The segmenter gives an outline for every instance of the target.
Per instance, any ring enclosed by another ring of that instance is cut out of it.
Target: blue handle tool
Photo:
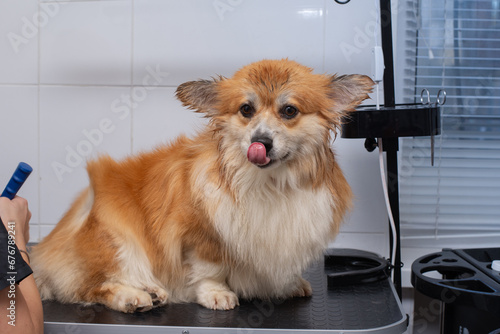
[[[12,200],[16,195],[18,191],[24,183],[32,171],[32,167],[26,163],[20,162],[0,197],[6,197]]]

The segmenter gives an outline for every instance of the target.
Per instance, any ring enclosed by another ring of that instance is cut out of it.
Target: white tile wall
[[[171,74],[167,79],[168,84],[176,85],[185,81],[201,78],[207,78],[216,74],[228,76],[244,64],[264,58],[290,58],[323,71],[324,27],[323,20],[324,0],[310,0],[268,1],[264,0],[242,1],[210,1],[188,0],[178,1],[150,0],[148,1],[136,1],[134,7],[134,83],[138,84],[143,76],[145,66],[152,63],[159,64]]]
[[[30,234],[33,238],[37,238],[39,234],[38,226],[39,220],[39,174],[38,145],[39,141],[38,110],[38,99],[37,88],[34,86],[0,86],[0,192],[2,191],[20,161],[26,162],[33,167],[33,171],[19,192],[19,196],[25,197],[28,201],[33,223],[30,227]]]
[[[115,158],[121,158],[131,153],[130,147],[131,135],[131,114],[123,118],[118,108],[127,105],[121,98],[128,100],[130,89],[122,87],[83,87],[61,86],[45,86],[40,88],[40,190],[40,223],[48,225],[53,224],[59,220],[74,198],[88,183],[85,167],[85,161],[101,154],[108,154]]]
[[[185,135],[189,136],[193,135],[207,123],[207,119],[202,115],[189,110],[184,109],[179,101],[174,98],[175,91],[175,87],[160,87],[147,92],[147,97],[141,102],[137,102],[137,106],[133,111],[133,129],[132,136],[133,140],[132,151],[135,153],[148,150],[156,146],[170,141],[179,135]]]
[[[364,139],[348,139],[338,138],[334,145],[339,163],[344,172],[345,176],[353,191],[355,196],[354,201],[354,209],[350,214],[349,218],[340,231],[347,232],[376,233],[385,233],[388,228],[387,215],[385,209],[385,202],[383,198],[382,182],[380,177],[378,157],[377,151],[369,153],[364,149]]]
[[[215,0],[106,0],[96,1],[4,0],[0,5],[0,36],[15,32],[26,40],[16,55],[8,39],[0,39],[0,148],[2,155],[0,166],[0,186],[4,183],[19,160],[31,162],[36,170],[20,194],[28,198],[33,212],[31,240],[37,240],[48,234],[80,190],[87,184],[83,155],[94,156],[99,153],[107,153],[119,158],[128,154],[148,149],[181,133],[192,134],[206,121],[191,111],[184,110],[174,98],[175,87],[181,82],[218,75],[231,76],[234,71],[247,63],[264,58],[289,58],[314,68],[317,73],[369,73],[370,50],[374,43],[373,36],[367,36],[369,46],[355,44],[359,29],[366,30],[366,20],[371,20],[375,1],[355,1],[343,6],[328,0],[263,0],[243,1]],[[371,250],[386,255],[387,233],[385,209],[382,201],[376,153],[366,153],[361,140],[344,140],[339,138],[335,144],[339,160],[356,195],[356,205],[337,240],[337,245]],[[100,125],[110,131],[99,137],[94,130],[93,144],[84,132],[97,129]],[[349,43],[358,50],[347,58],[343,49]],[[13,149],[13,138],[19,134],[23,136]],[[28,36],[30,21],[35,22],[33,31]]]
[[[337,248],[360,249],[368,251],[373,252],[383,257],[388,257],[390,252],[386,234],[382,232],[378,233],[367,233],[357,231],[359,232],[343,232],[339,234],[333,242],[331,242],[329,246],[333,248]]]
[[[25,0],[21,1],[13,0],[2,0],[0,3],[0,37],[0,73],[0,84],[6,83],[11,84],[17,83],[28,84],[36,84],[38,76],[37,72],[38,56],[37,58],[38,40],[38,29],[33,23],[38,12],[38,0]]]
[[[352,1],[347,5],[339,6],[335,1],[326,1],[327,19],[325,23],[325,66],[326,72],[345,74],[354,68],[360,73],[364,73],[369,74],[371,70],[371,50],[375,44],[375,39],[374,28],[380,26],[377,20],[377,12],[376,5],[379,1],[369,0],[362,1]],[[381,45],[379,33],[378,36],[378,45]]]
[[[44,3],[40,5],[40,12],[48,11],[48,8],[53,8],[54,15],[48,16],[47,23],[41,28],[40,39],[40,83],[45,84],[128,85],[131,80],[131,59],[132,1],[122,1],[79,2],[65,3]]]

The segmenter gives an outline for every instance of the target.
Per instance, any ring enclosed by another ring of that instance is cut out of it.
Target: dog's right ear
[[[176,91],[176,96],[182,103],[186,107],[197,112],[205,113],[208,116],[212,116],[215,112],[218,96],[217,89],[218,83],[225,79],[222,77],[221,77],[210,80],[201,80],[185,82],[179,86]]]

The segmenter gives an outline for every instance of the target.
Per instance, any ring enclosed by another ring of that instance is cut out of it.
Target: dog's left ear
[[[217,101],[217,84],[224,78],[220,77],[212,80],[201,80],[185,82],[179,86],[176,91],[176,96],[182,103],[186,107],[197,112],[201,112],[210,116],[214,114]]]
[[[330,94],[336,105],[337,112],[345,112],[352,111],[365,99],[369,98],[368,93],[371,93],[374,83],[371,78],[365,75],[359,75],[355,74],[353,75],[344,75],[340,76],[332,75],[330,84],[331,90]]]

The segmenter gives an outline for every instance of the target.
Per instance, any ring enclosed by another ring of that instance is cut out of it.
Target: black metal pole
[[[395,264],[394,271],[394,286],[401,300],[402,294],[401,260],[400,226],[399,199],[398,161],[398,137],[394,138],[383,138],[383,148],[386,153],[387,171],[387,178],[388,194],[395,225],[396,233],[396,247],[394,263]],[[394,246],[394,239],[391,237],[391,250]]]
[[[385,67],[383,80],[384,94],[384,107],[395,107],[395,101],[394,77],[393,52],[392,29],[391,4],[390,0],[380,0],[380,13],[381,31],[382,47]]]
[[[394,282],[395,288],[400,298],[402,297],[401,260],[400,233],[399,199],[398,160],[397,154],[399,146],[398,141],[398,137],[394,138],[383,138],[383,147],[386,152],[388,193],[397,234],[396,239],[396,252],[394,261],[395,265],[394,272]],[[392,30],[391,0],[380,0],[380,14],[382,47],[385,67],[383,80],[384,94],[384,107],[395,107],[394,68],[393,53]],[[390,240],[391,250],[394,246],[394,239]]]

